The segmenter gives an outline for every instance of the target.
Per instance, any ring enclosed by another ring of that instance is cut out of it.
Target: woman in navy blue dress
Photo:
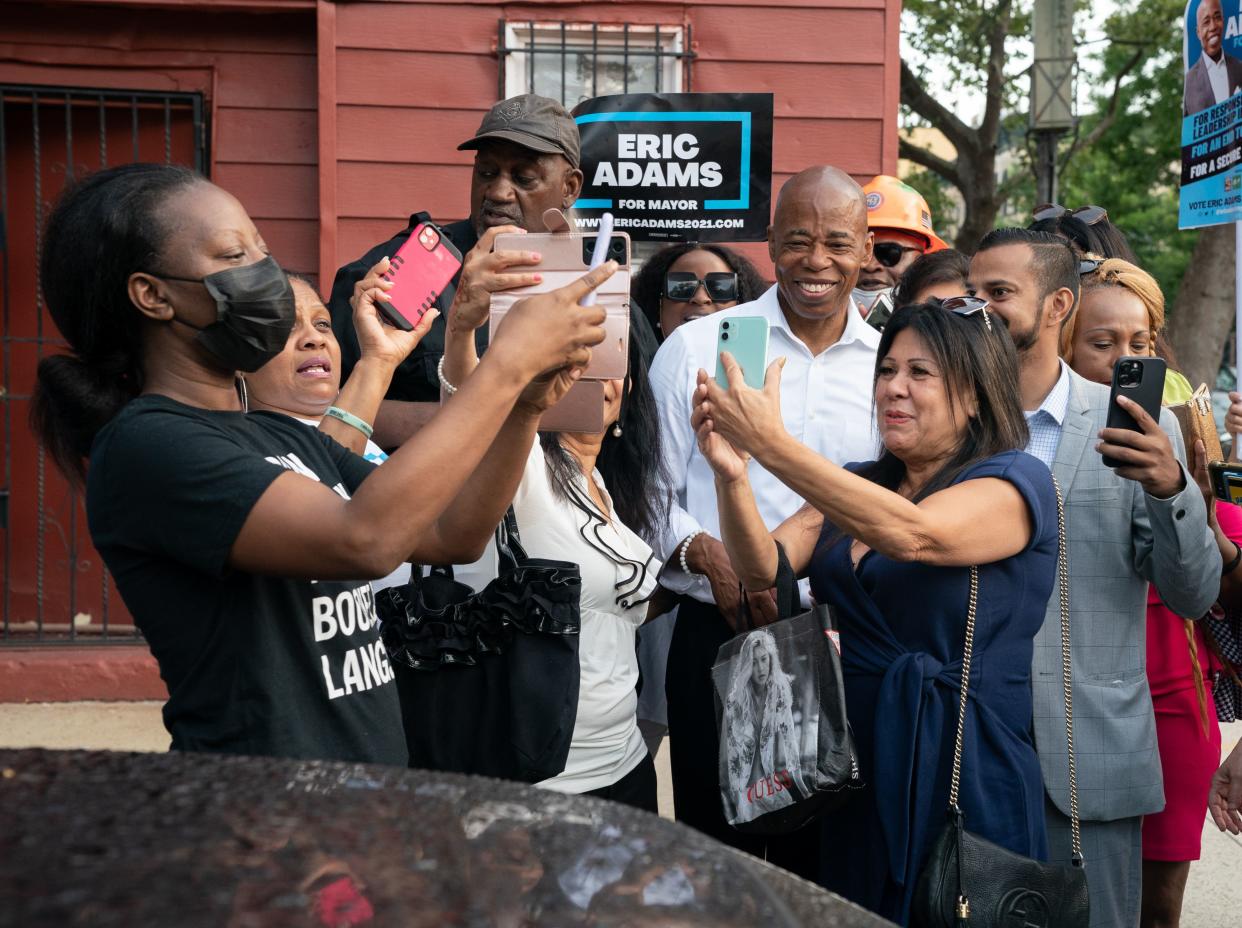
[[[823,881],[831,890],[904,925],[920,872],[946,818],[971,565],[979,566],[980,586],[966,723],[960,802],[968,829],[1019,854],[1046,857],[1043,786],[1030,728],[1033,710],[1030,680],[1033,645],[1054,582],[1057,550],[1056,498],[1051,476],[1044,464],[1022,451],[1028,435],[1017,392],[1017,358],[1008,332],[987,314],[984,302],[963,298],[911,306],[895,312],[879,344],[875,381],[876,418],[883,449],[878,461],[841,468],[812,452],[784,431],[779,405],[780,360],[770,368],[764,391],[747,389],[735,364],[726,359],[731,385],[724,390],[701,373],[695,415],[700,446],[716,472],[723,540],[746,589],[765,590],[774,583],[779,541],[797,572],[810,577],[815,598],[834,607],[839,622],[848,714],[867,786],[824,822]],[[808,500],[801,511],[771,532],[763,525],[747,480],[749,456]]]

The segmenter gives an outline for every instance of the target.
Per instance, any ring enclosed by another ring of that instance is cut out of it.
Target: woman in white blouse
[[[628,378],[605,383],[605,430],[594,434],[547,433],[518,435],[502,433],[497,440],[510,442],[512,453],[527,454],[527,464],[512,500],[523,547],[530,556],[579,563],[582,576],[580,654],[581,678],[577,716],[567,763],[563,773],[538,785],[567,793],[591,794],[656,812],[656,773],[637,724],[637,630],[647,617],[647,603],[656,588],[660,564],[640,535],[649,535],[666,517],[667,505],[650,489],[657,484],[658,420],[646,372],[657,343],[643,315],[631,312]],[[467,377],[476,363],[474,328],[486,320],[486,313],[455,313],[448,319],[442,389],[447,393]],[[495,547],[490,547],[478,563],[454,569],[455,578],[479,589],[497,574]]]

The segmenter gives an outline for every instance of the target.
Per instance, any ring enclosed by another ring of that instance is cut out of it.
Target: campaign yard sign
[[[1179,228],[1187,229],[1242,220],[1242,93],[1242,18],[1239,14],[1239,0],[1188,0],[1185,13],[1186,32],[1184,46],[1185,75],[1182,130],[1182,162],[1179,219]]]
[[[604,211],[613,213],[617,229],[626,231],[635,241],[764,241],[770,217],[773,107],[772,93],[683,93],[679,94],[627,94],[598,97],[580,103],[573,112],[581,136],[584,188],[573,209],[580,229],[594,229]]]

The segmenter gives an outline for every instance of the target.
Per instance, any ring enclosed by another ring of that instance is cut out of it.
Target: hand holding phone
[[[1165,361],[1159,357],[1138,356],[1119,358],[1115,365],[1105,428],[1123,429],[1140,432],[1144,431],[1130,414],[1117,402],[1118,396],[1124,396],[1138,404],[1152,419],[1158,422],[1167,367]],[[1126,462],[1105,455],[1102,463],[1111,468],[1124,467]]]
[[[1097,447],[1103,456],[1103,462],[1114,469],[1118,476],[1139,483],[1146,494],[1159,499],[1171,499],[1185,487],[1186,474],[1175,453],[1173,442],[1159,422],[1165,365],[1161,359],[1152,357],[1121,358],[1116,365],[1106,426],[1100,433],[1101,442]]]
[[[387,291],[388,301],[378,301],[377,306],[390,323],[405,331],[411,331],[422,319],[461,267],[462,256],[455,246],[432,223],[419,223],[390,261],[390,269],[382,277],[394,285]]]
[[[506,234],[498,236],[495,241],[496,251],[527,249],[541,254],[541,262],[532,269],[540,274],[542,280],[536,285],[492,293],[490,304],[490,324],[493,337],[500,331],[509,312],[516,302],[531,294],[551,291],[577,280],[589,269],[597,252],[601,261],[612,258],[619,266],[617,272],[594,292],[598,304],[606,310],[606,340],[592,350],[589,364],[583,374],[583,380],[623,379],[627,374],[630,313],[630,245],[627,233],[614,231],[611,236],[563,231],[546,233]]]
[[[538,253],[525,250],[506,250],[495,247],[497,238],[503,235],[512,241],[520,242],[525,232],[516,226],[500,226],[487,229],[472,249],[465,255],[451,306],[446,314],[452,330],[459,333],[473,332],[488,323],[493,294],[511,289],[536,286],[541,282],[541,275],[532,271],[542,258]]]

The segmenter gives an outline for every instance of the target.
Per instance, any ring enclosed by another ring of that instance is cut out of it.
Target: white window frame
[[[608,56],[611,61],[624,57],[626,49],[645,58],[655,51],[660,51],[656,63],[658,86],[643,87],[616,85],[600,81],[597,60],[595,77],[597,82],[593,95],[589,87],[583,97],[628,92],[682,92],[686,85],[686,28],[680,25],[575,23],[555,21],[504,21],[502,31],[504,60],[502,98],[530,92],[532,70],[538,58],[554,60],[560,55],[563,35],[568,62],[576,55]],[[561,86],[544,87],[536,80],[534,92],[560,99],[562,90]],[[581,99],[561,100],[571,110]],[[566,73],[564,89],[568,90],[569,78]]]

